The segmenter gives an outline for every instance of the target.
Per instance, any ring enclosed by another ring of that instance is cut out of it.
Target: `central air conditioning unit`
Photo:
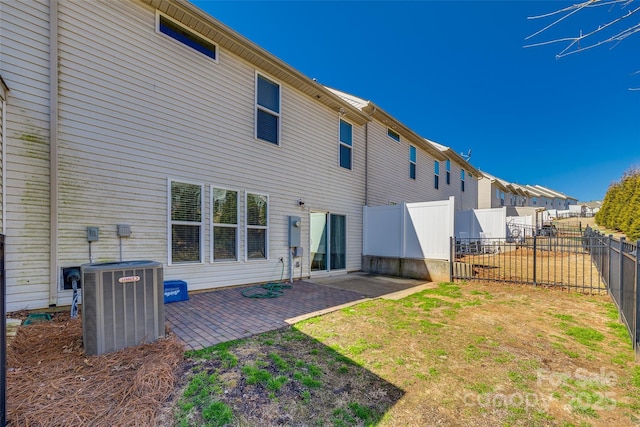
[[[146,261],[132,261],[85,264],[81,266],[82,278],[82,322],[84,351],[88,355],[97,355],[114,351],[127,347],[152,342],[165,335],[163,270],[160,262]]]

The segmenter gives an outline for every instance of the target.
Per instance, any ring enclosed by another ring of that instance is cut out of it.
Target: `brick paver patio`
[[[288,326],[286,320],[351,302],[358,301],[366,298],[360,293],[326,286],[305,281],[295,281],[290,289],[284,289],[284,295],[277,298],[263,299],[246,298],[241,294],[246,287],[230,288],[192,294],[188,301],[175,302],[165,305],[165,316],[168,326],[185,344],[186,349],[200,349],[224,342],[247,337]]]

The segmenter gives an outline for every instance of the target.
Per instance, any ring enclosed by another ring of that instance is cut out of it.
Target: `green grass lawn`
[[[616,310],[607,296],[578,294],[524,286],[445,283],[397,301],[377,299],[304,321],[285,329],[187,354],[188,370],[173,410],[178,426],[245,426],[268,425],[356,426],[374,425],[393,426],[511,426],[631,426],[640,423],[640,374],[626,329],[619,323]]]

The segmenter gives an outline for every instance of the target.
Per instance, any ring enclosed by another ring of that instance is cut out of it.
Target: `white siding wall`
[[[400,143],[387,136],[387,127],[375,121],[368,124],[368,151],[369,161],[368,165],[369,171],[368,181],[369,198],[368,202],[370,206],[388,205],[391,201],[396,203],[405,202],[419,202],[446,199],[444,195],[434,188],[434,158],[417,147],[416,179],[410,179],[409,174],[409,142],[401,136]],[[441,165],[441,175],[445,166]]]
[[[3,191],[6,213],[6,256],[7,306],[8,311],[26,308],[46,307],[49,301],[49,138],[48,31],[48,1],[21,0],[0,1],[0,25],[2,32],[0,39],[0,73],[11,90],[6,107],[6,158],[6,187]]]
[[[446,184],[446,161],[440,161],[439,188],[435,190],[434,179],[434,159],[431,155],[417,147],[416,180],[409,178],[409,142],[401,136],[400,143],[387,136],[387,127],[375,121],[368,124],[368,154],[369,158],[368,195],[368,202],[369,206],[387,205],[391,202],[396,203],[405,202],[407,203],[446,200],[453,195],[456,199],[455,204],[456,210],[476,208],[478,201],[478,182],[477,177],[470,177],[466,170],[465,191],[461,192],[461,169],[464,167],[451,160],[451,173],[450,184]]]
[[[362,206],[364,202],[364,127],[353,127],[353,171],[338,168],[338,115],[288,87],[283,85],[281,114],[282,136],[281,147],[254,139],[254,91],[255,69],[222,49],[218,63],[155,31],[155,11],[134,2],[93,2],[62,2],[60,6],[60,264],[67,267],[89,261],[85,227],[100,226],[100,240],[91,246],[95,262],[118,260],[117,223],[131,224],[132,236],[123,240],[124,259],[150,259],[165,262],[165,278],[186,280],[191,290],[279,279],[281,271],[280,257],[288,258],[288,215],[302,215],[303,241],[309,242],[309,210],[329,211],[347,215],[347,270],[360,270],[362,248]],[[240,255],[244,254],[244,192],[269,195],[269,261],[210,263],[210,186],[232,189],[240,191]],[[167,266],[167,179],[205,184],[205,219],[203,264]],[[306,244],[302,275],[309,274],[308,248]],[[61,292],[61,303],[70,300],[70,292]],[[305,200],[304,210],[297,206],[297,199]]]

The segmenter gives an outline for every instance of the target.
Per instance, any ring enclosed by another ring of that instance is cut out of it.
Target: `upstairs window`
[[[450,185],[450,177],[451,167],[451,163],[449,159],[447,159],[446,162],[446,184],[449,185]]]
[[[262,140],[278,145],[280,140],[280,111],[281,89],[280,85],[270,80],[259,74],[256,74],[256,121],[255,125],[256,131],[256,138]]]
[[[398,142],[400,142],[400,135],[396,132],[390,128],[388,128],[387,131],[387,135],[392,139]]]
[[[417,156],[416,147],[414,146],[410,146],[409,159],[409,175],[410,179],[416,179],[416,172]]]
[[[201,243],[202,225],[202,194],[203,186],[201,185],[170,181],[170,231],[170,242],[171,240],[170,261],[171,264],[195,262],[201,262]]]
[[[216,61],[217,61],[217,45],[191,30],[187,27],[159,13],[157,15],[157,31],[166,35],[182,43]]]
[[[439,168],[440,162],[436,160],[435,162],[434,160],[434,187],[435,189],[439,189]]]
[[[219,188],[212,188],[212,212],[213,248],[212,253],[213,261],[236,261],[238,258],[238,192]]]
[[[341,119],[340,118],[339,127],[339,166],[348,169],[352,169],[352,125]]]
[[[465,190],[465,173],[464,169],[461,169],[461,191],[464,192]]]

